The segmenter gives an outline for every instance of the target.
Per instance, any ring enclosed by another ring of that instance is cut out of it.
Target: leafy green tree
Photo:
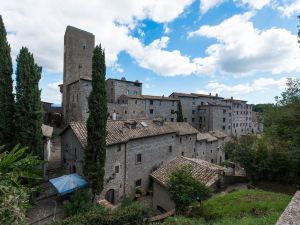
[[[191,168],[187,166],[183,166],[175,169],[170,176],[167,184],[170,197],[174,202],[176,206],[176,211],[179,213],[185,213],[190,205],[195,202],[200,202],[206,199],[211,196],[211,190],[192,176]]]
[[[90,199],[91,199],[90,193],[87,190],[83,189],[79,189],[75,191],[75,192],[71,197],[70,201],[66,204],[65,209],[66,213],[69,215],[73,215],[84,212],[88,211],[92,206]]]
[[[0,144],[6,144],[11,145],[14,141],[14,126],[13,128],[14,120],[14,104],[13,87],[12,72],[13,74],[12,64],[12,60],[10,54],[10,47],[7,41],[6,36],[7,35],[3,21],[0,14],[0,110],[1,114],[0,121]]]
[[[179,101],[177,107],[177,112],[176,110],[177,118],[177,122],[184,122],[183,114],[182,109],[181,101]]]
[[[104,177],[105,172],[104,170],[106,154],[106,140],[107,132],[106,128],[107,120],[107,103],[105,83],[106,68],[105,63],[105,55],[104,50],[101,49],[101,46],[96,46],[95,50],[94,48],[92,67],[92,90],[89,97],[88,101],[89,109],[89,116],[87,122],[87,146],[85,150],[84,163],[84,173],[89,182],[93,195],[93,200],[96,194],[100,194],[103,189]]]
[[[39,89],[39,82],[41,75],[42,68],[35,63],[33,55],[30,53],[26,47],[22,47],[19,54],[17,58],[16,79],[16,109],[15,124],[16,128],[15,133],[15,140],[23,146],[28,146],[30,151],[31,151],[36,155],[42,157],[43,153],[42,140],[42,132],[41,130],[43,113],[42,112],[42,108],[40,96],[41,92]]]
[[[30,195],[35,191],[35,187],[28,185],[37,181],[41,180],[40,172],[36,168],[43,163],[38,157],[31,154],[26,153],[27,148],[20,148],[18,144],[11,151],[7,152],[0,153],[0,224],[6,225],[17,224],[26,224],[25,214],[30,205],[29,202]],[[1,146],[0,149],[4,149]]]

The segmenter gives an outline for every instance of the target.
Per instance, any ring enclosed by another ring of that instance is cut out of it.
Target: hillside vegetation
[[[290,201],[292,196],[284,194],[270,192],[254,189],[249,190],[240,190],[224,195],[217,195],[206,201],[199,213],[200,214],[199,218],[173,217],[166,220],[162,225],[235,225],[274,225]]]

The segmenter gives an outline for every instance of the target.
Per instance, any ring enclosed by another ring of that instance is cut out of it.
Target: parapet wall
[[[300,223],[300,191],[298,191],[294,196],[289,204],[277,222],[276,225],[299,225]]]

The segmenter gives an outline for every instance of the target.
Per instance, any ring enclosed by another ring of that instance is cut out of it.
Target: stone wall
[[[294,196],[289,204],[277,222],[276,225],[299,225],[300,223],[300,191],[298,191]]]
[[[62,100],[63,112],[64,116],[67,121],[64,122],[68,123],[69,118],[71,117],[67,109],[71,103],[73,96],[77,94],[72,93],[72,89],[68,88],[68,85],[77,81],[81,78],[87,79],[91,79],[92,71],[92,57],[95,43],[95,39],[94,35],[88,32],[79,29],[74,27],[68,26],[65,33],[64,40],[64,68],[63,83],[62,92],[63,96]]]
[[[153,210],[157,210],[162,209],[167,211],[171,210],[175,208],[175,205],[173,201],[171,200],[168,192],[167,189],[160,184],[155,181],[154,180],[153,187]]]

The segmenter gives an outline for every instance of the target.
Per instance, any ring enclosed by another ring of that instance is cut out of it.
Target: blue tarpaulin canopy
[[[65,194],[74,192],[77,188],[81,188],[86,187],[88,183],[87,183],[85,179],[76,173],[72,173],[74,174],[65,175],[52,179],[49,180],[56,189],[58,191],[59,195],[65,195]]]

